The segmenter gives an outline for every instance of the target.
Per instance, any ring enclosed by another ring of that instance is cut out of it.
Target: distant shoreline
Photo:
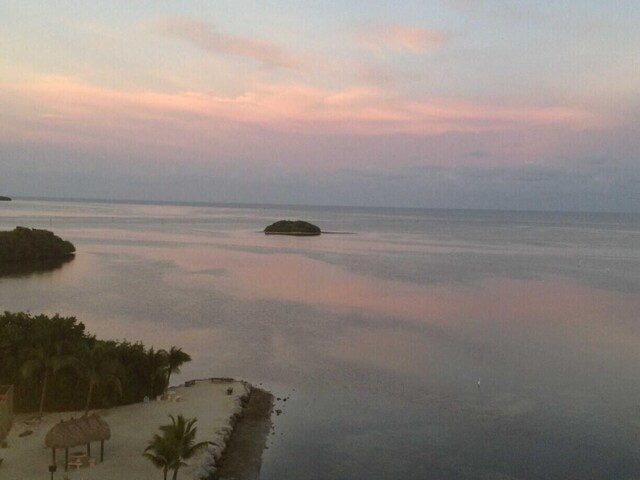
[[[381,212],[395,214],[424,212],[448,214],[455,213],[485,214],[498,213],[524,214],[591,215],[607,215],[640,216],[640,211],[611,211],[607,210],[597,211],[573,210],[544,210],[524,209],[520,210],[489,208],[452,207],[404,206],[386,206],[342,205],[330,204],[322,205],[300,204],[220,202],[216,201],[191,201],[157,200],[127,199],[81,198],[24,196],[15,196],[12,200],[87,203],[127,205],[189,206],[194,207],[237,208],[248,208],[264,210],[280,209],[301,210],[333,210],[343,212],[369,212],[374,213]]]

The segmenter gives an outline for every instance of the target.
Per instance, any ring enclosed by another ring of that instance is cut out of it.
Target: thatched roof
[[[111,439],[111,431],[109,425],[96,414],[90,416],[66,421],[62,421],[51,428],[45,438],[45,446],[49,448],[70,448],[87,444],[92,442]]]

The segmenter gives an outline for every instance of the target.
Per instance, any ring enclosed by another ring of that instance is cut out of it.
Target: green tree
[[[39,418],[43,415],[45,400],[49,383],[52,377],[60,370],[71,365],[73,358],[65,353],[70,332],[69,328],[72,324],[67,320],[56,316],[51,319],[47,317],[38,316],[34,320],[38,328],[29,336],[33,346],[25,348],[25,360],[20,369],[23,378],[28,378],[36,376],[40,378],[40,391]]]
[[[205,441],[196,443],[195,439],[197,431],[195,424],[197,420],[196,418],[187,419],[181,415],[176,416],[170,415],[171,423],[160,427],[162,435],[154,434],[153,439],[149,443],[143,455],[148,458],[159,468],[163,468],[164,476],[165,480],[169,469],[173,470],[172,480],[177,480],[178,474],[180,468],[187,465],[186,461],[193,457],[195,454],[207,446],[211,442]]]
[[[187,362],[191,361],[190,355],[182,351],[182,348],[172,346],[168,352],[161,350],[166,355],[167,359],[167,364],[166,368],[167,374],[167,378],[166,382],[168,387],[170,384],[170,377],[172,373],[180,373],[180,366]]]
[[[22,367],[26,361],[29,350],[26,346],[26,335],[24,330],[18,322],[23,319],[25,315],[21,316],[6,313],[0,317],[0,383],[13,384],[18,384],[23,377]]]
[[[97,387],[105,387],[113,389],[120,395],[122,395],[122,384],[120,379],[116,374],[119,366],[118,362],[114,359],[114,348],[110,343],[104,342],[96,342],[91,349],[86,343],[75,365],[78,376],[88,382],[88,389],[85,406],[84,416],[88,415],[94,391]]]
[[[71,366],[74,362],[74,358],[64,353],[64,341],[60,341],[53,343],[45,343],[29,349],[28,360],[23,364],[21,369],[22,375],[26,378],[36,375],[42,375],[42,382],[39,409],[39,417],[42,418],[49,380],[52,376],[63,368]]]
[[[169,370],[176,371],[181,363],[191,358],[176,347],[172,348],[173,356],[171,368],[168,359],[168,352],[145,348],[141,342],[136,343],[99,340],[85,331],[85,326],[74,317],[36,315],[26,312],[6,312],[0,312],[0,385],[14,385],[14,408],[16,412],[35,412],[54,409],[61,411],[80,409],[84,407],[94,408],[138,402],[145,396],[154,396],[164,391],[169,375]],[[73,368],[62,368],[71,363]]]
[[[14,408],[18,411],[38,411],[41,416],[46,405],[53,405],[59,409],[62,398],[69,398],[73,396],[73,385],[69,385],[73,378],[73,371],[60,372],[73,361],[70,357],[85,336],[83,323],[78,323],[74,317],[67,317],[39,315],[34,316],[25,312],[0,312],[0,384],[11,384],[15,386]],[[66,388],[61,387],[66,383]]]
[[[168,355],[166,351],[162,350],[155,351],[152,346],[146,353],[145,357],[146,361],[145,365],[145,374],[148,386],[148,394],[150,397],[154,397],[164,389],[166,380],[166,372],[168,368]]]
[[[167,480],[167,477],[169,469],[172,465],[172,463],[176,456],[173,447],[165,436],[161,436],[157,434],[154,434],[153,438],[148,444],[143,454],[143,456],[149,459],[157,468],[161,468],[163,472],[163,479]]]

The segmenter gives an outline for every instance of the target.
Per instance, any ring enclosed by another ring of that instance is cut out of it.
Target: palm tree
[[[144,451],[143,456],[147,458],[158,468],[162,468],[163,472],[163,480],[167,480],[168,471],[172,464],[175,454],[171,444],[168,441],[166,437],[155,434]]]
[[[36,375],[42,375],[42,384],[39,408],[39,418],[42,418],[47,390],[50,377],[62,369],[71,366],[74,361],[73,357],[64,353],[65,342],[61,341],[55,342],[53,338],[49,335],[45,335],[43,342],[36,346],[29,349],[27,353],[28,358],[21,368],[21,375],[26,378]]]
[[[153,398],[157,393],[161,393],[164,389],[163,383],[166,381],[166,377],[165,373],[168,366],[167,352],[163,350],[155,351],[152,346],[146,354],[146,361],[144,365],[144,371],[148,384],[148,395]]]
[[[167,388],[169,385],[170,377],[172,373],[180,373],[180,366],[185,363],[191,361],[190,355],[182,351],[182,348],[172,346],[168,352],[162,350],[159,352],[164,352],[167,358],[168,364],[166,367],[167,375]]]
[[[143,455],[148,458],[159,468],[163,468],[164,478],[166,480],[168,469],[173,469],[172,480],[177,480],[179,469],[183,466],[187,465],[185,461],[188,460],[212,442],[206,441],[195,443],[195,438],[197,430],[195,426],[196,418],[187,419],[182,415],[178,414],[177,418],[170,414],[171,423],[160,427],[162,435],[154,434],[153,439],[149,443]]]
[[[102,386],[111,387],[120,395],[122,395],[122,385],[119,377],[114,374],[120,365],[114,360],[108,344],[100,342],[96,342],[91,349],[85,343],[83,351],[76,363],[76,371],[79,377],[88,380],[88,391],[85,406],[84,416],[88,415],[93,393],[96,387]]]
[[[18,384],[24,376],[21,367],[28,360],[29,349],[25,348],[25,337],[23,333],[13,325],[9,324],[5,324],[3,330],[0,334],[0,368],[0,375],[5,379],[5,383],[14,384]],[[10,314],[4,313],[5,317]]]

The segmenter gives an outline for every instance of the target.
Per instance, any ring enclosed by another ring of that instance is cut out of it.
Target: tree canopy
[[[291,235],[306,236],[321,235],[321,229],[317,226],[305,221],[299,220],[291,221],[293,220],[280,220],[266,227],[264,233],[268,235],[270,234]]]
[[[51,411],[105,408],[116,405],[138,402],[147,396],[152,398],[160,394],[166,389],[171,368],[167,352],[162,350],[146,349],[142,343],[131,343],[126,341],[100,340],[85,331],[85,325],[73,317],[38,315],[21,312],[15,313],[5,312],[0,315],[0,384],[14,384],[14,404],[16,411]],[[179,348],[173,346],[170,351],[181,351],[182,364],[191,358]]]
[[[50,231],[39,229],[33,229],[22,227],[17,227],[12,231],[0,231],[0,263],[15,262],[34,261],[69,257],[75,253],[75,246],[70,242],[62,239]]]
[[[172,373],[180,373],[180,366],[185,363],[191,361],[190,355],[182,351],[182,348],[177,347],[173,346],[168,352],[164,350],[160,350],[158,353],[165,356],[166,362],[166,380],[167,386],[169,386],[170,378]]]
[[[173,474],[172,479],[177,480],[180,467],[187,466],[186,459],[187,461],[211,442],[205,441],[195,443],[197,429],[195,425],[197,418],[186,418],[180,414],[176,417],[169,415],[171,423],[160,426],[161,434],[154,434],[143,454],[147,458],[158,468],[162,468],[164,480],[167,480],[167,474],[169,469],[173,469]]]

